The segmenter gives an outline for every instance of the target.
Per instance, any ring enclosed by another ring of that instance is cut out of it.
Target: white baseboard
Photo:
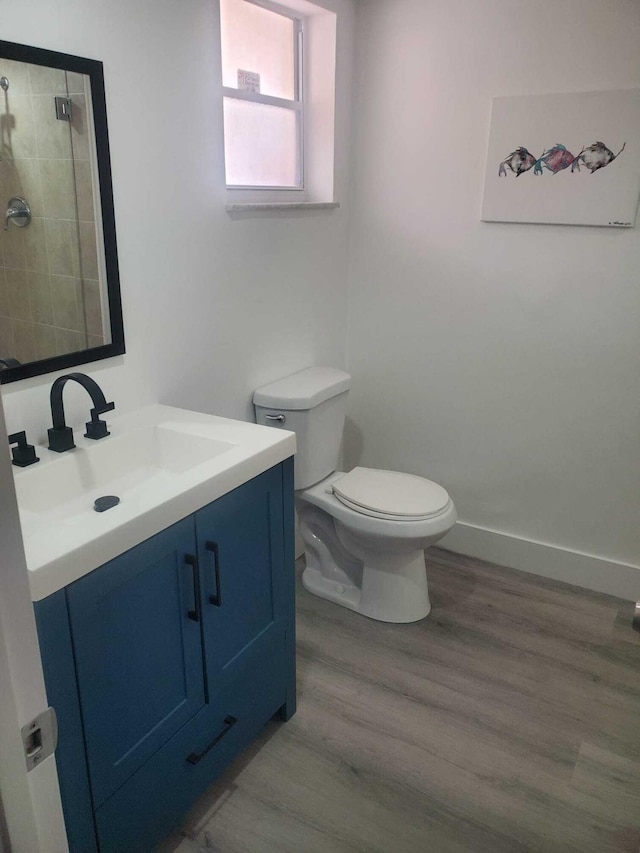
[[[438,542],[438,547],[495,563],[630,600],[640,600],[640,567],[566,549],[556,546],[525,539],[462,522],[458,522],[447,536]]]

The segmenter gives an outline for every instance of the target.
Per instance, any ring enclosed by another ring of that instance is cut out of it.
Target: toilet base
[[[302,577],[303,586],[311,593],[378,621],[393,623],[410,623],[422,620],[429,614],[431,608],[428,591],[424,553],[420,550],[411,555],[403,554],[402,566],[398,566],[398,560],[393,560],[392,567],[382,554],[378,565],[363,565],[362,588],[325,576],[319,568],[309,565],[304,569]]]
[[[304,570],[302,576],[302,582],[305,589],[313,594],[338,604],[354,611],[358,611],[361,595],[361,590],[355,586],[347,585],[335,580],[325,577],[319,569],[308,566]]]
[[[428,589],[424,551],[419,550],[413,552],[396,554],[390,559],[390,553],[370,554],[363,570],[362,594],[358,610],[362,614],[381,621],[399,623],[409,623],[419,621],[427,616],[431,609]]]

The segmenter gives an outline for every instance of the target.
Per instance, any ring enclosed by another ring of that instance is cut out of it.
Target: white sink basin
[[[13,468],[33,600],[38,601],[292,455],[295,451],[295,435],[286,431],[164,406],[153,406],[108,422],[111,435],[96,442],[83,438],[81,429],[75,430],[76,449],[59,454],[38,446],[39,463],[23,469]],[[98,497],[116,495],[121,502],[104,512],[95,512],[94,503]]]
[[[143,427],[63,453],[49,465],[29,468],[29,476],[21,476],[16,482],[19,507],[25,513],[34,513],[56,522],[80,523],[88,512],[92,512],[95,499],[104,495],[114,495],[125,501],[133,500],[137,495],[171,482],[172,476],[208,462],[220,454],[236,448],[233,443],[188,434],[175,423]]]

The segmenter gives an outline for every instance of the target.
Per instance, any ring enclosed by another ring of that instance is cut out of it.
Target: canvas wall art
[[[581,93],[498,97],[493,99],[489,144],[482,213],[482,220],[489,221],[590,225],[625,227],[634,227],[640,192],[640,89]]]

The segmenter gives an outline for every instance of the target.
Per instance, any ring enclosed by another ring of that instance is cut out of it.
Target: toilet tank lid
[[[329,399],[350,389],[351,376],[342,370],[326,367],[312,367],[261,387],[254,392],[253,401],[255,405],[269,408],[289,410],[304,410],[312,408]]]

